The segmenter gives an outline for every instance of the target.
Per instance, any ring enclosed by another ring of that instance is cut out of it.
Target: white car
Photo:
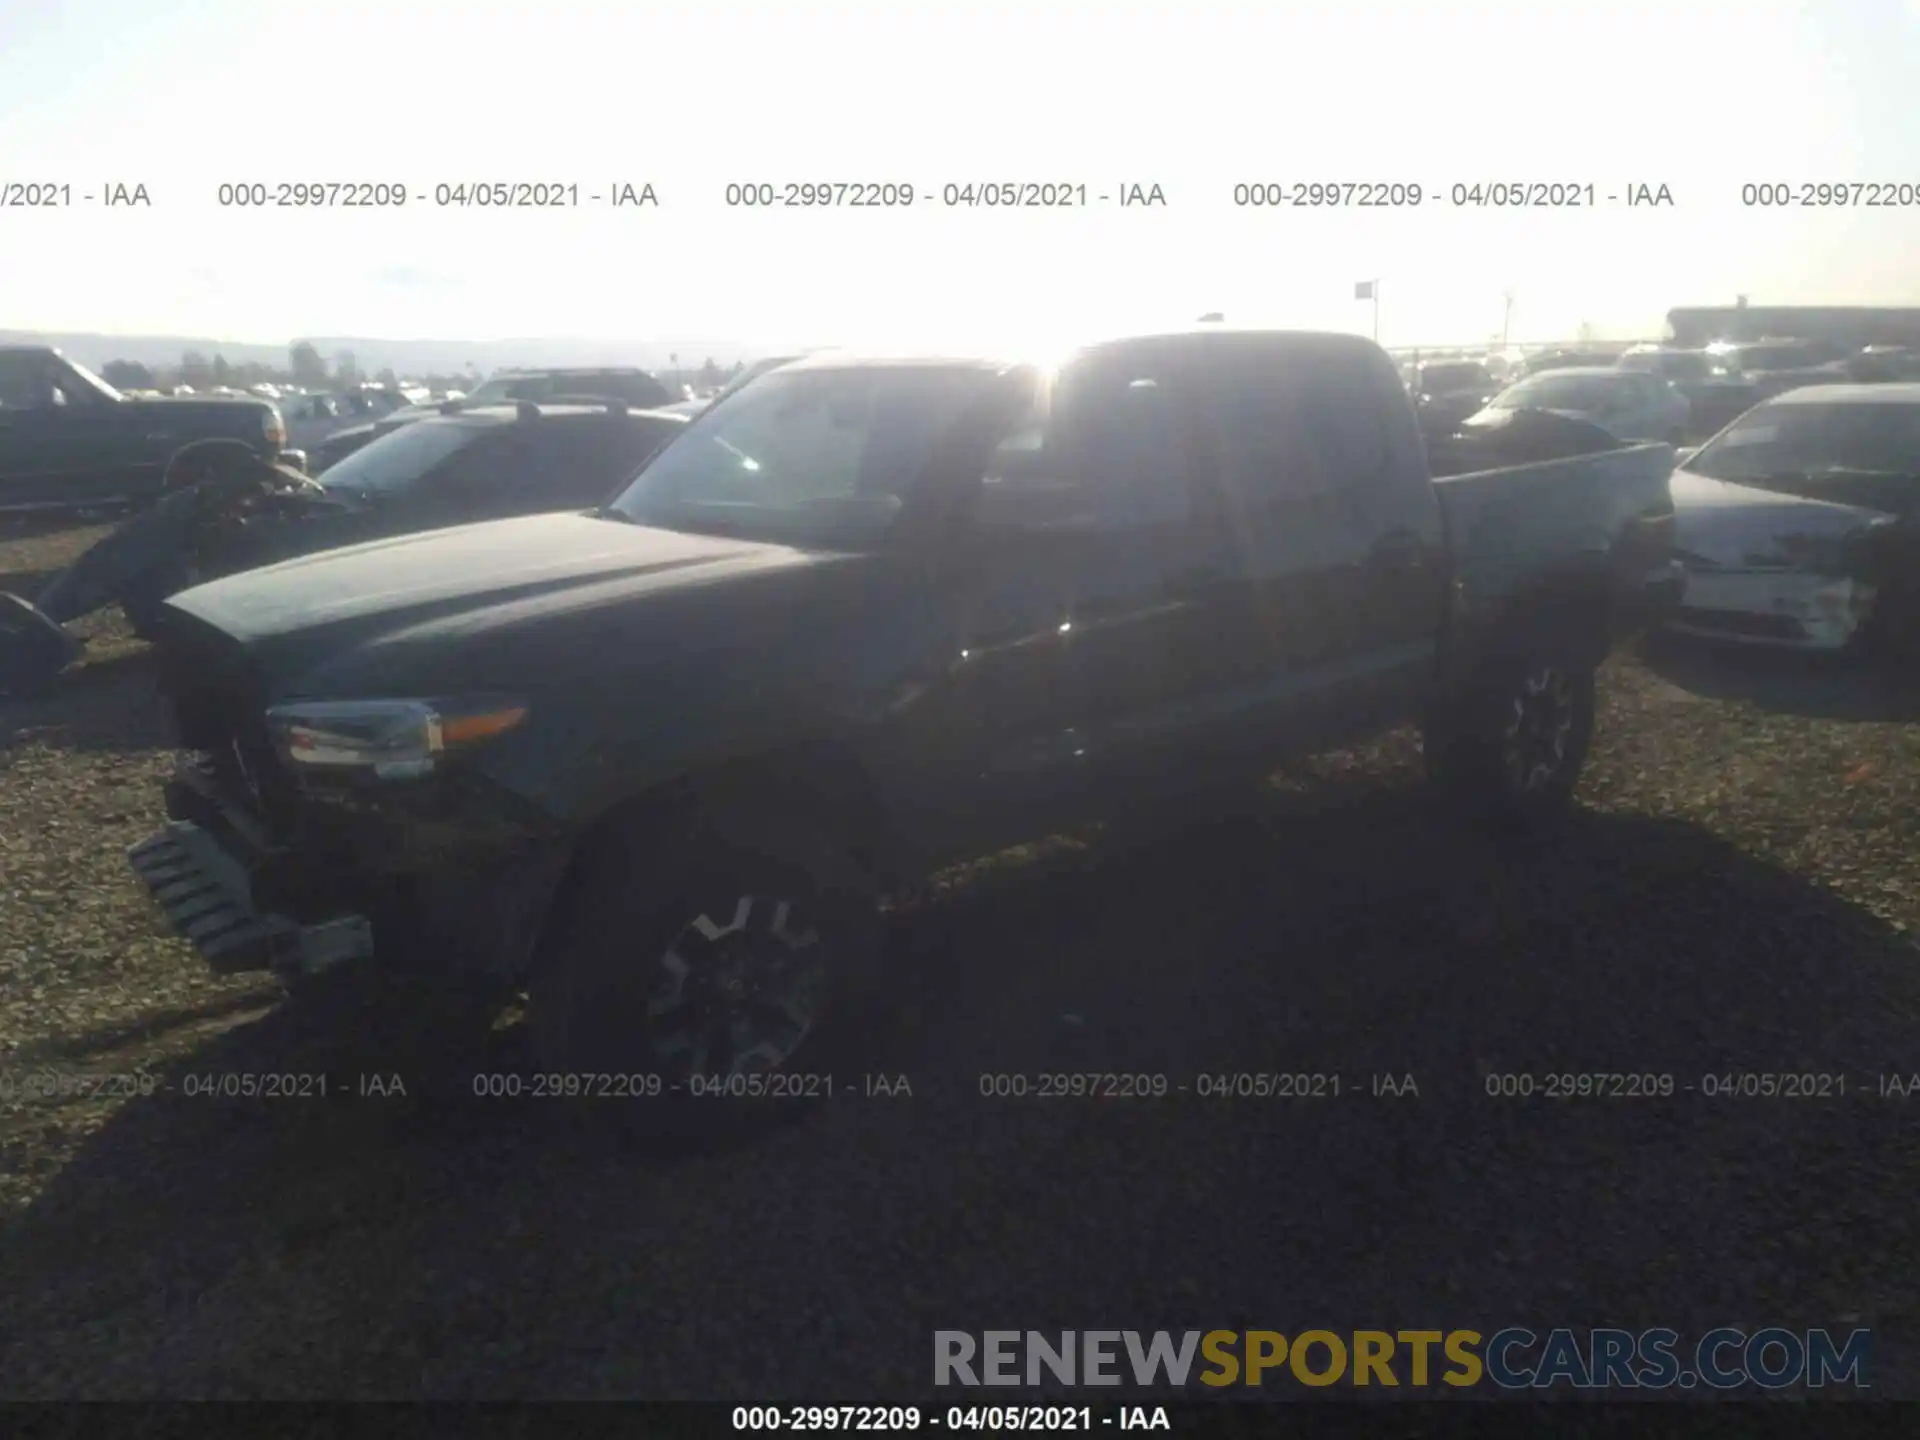
[[[1687,571],[1683,599],[1665,628],[1696,637],[1807,650],[1843,650],[1861,637],[1889,578],[1889,557],[1900,539],[1911,544],[1920,520],[1920,384],[1806,386],[1756,406],[1681,463],[1671,478],[1676,556]]]
[[[1502,424],[1507,413],[1523,409],[1543,410],[1591,423],[1621,440],[1684,444],[1690,417],[1690,403],[1672,384],[1657,375],[1613,368],[1572,367],[1542,371],[1496,394],[1482,411],[1467,419],[1461,427],[1469,432],[1478,424]]]

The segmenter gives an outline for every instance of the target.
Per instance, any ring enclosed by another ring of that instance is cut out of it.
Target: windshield
[[[1762,405],[1741,418],[1687,462],[1685,469],[1707,477],[1828,498],[1821,478],[1863,472],[1920,477],[1920,404],[1775,403]]]
[[[362,495],[397,494],[411,487],[419,479],[493,428],[464,421],[422,420],[397,428],[345,457],[315,477],[327,488]]]
[[[1482,391],[1491,388],[1490,376],[1484,366],[1476,363],[1430,365],[1423,367],[1420,373],[1420,386],[1426,393],[1435,394],[1471,391]]]
[[[1497,397],[1495,404],[1503,408],[1525,408],[1594,411],[1602,409],[1620,395],[1619,385],[1611,376],[1550,373],[1518,383]]]
[[[871,367],[769,373],[693,423],[653,458],[608,509],[626,518],[681,529],[782,538],[814,535],[837,542],[864,543],[879,539],[900,512],[942,438],[992,386],[995,372],[977,367]]]

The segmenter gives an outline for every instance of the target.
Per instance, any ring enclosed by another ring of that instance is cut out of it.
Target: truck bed
[[[1567,458],[1434,477],[1457,577],[1471,599],[1497,600],[1516,595],[1542,580],[1542,565],[1551,559],[1564,568],[1569,558],[1590,574],[1605,574],[1618,599],[1630,603],[1642,599],[1642,591],[1668,583],[1673,505],[1668,487],[1677,452],[1667,444],[1651,443]]]

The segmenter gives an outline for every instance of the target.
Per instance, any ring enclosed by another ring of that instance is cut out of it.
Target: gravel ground
[[[742,1149],[675,1154],[596,1142],[528,1102],[429,1108],[418,1099],[230,1102],[185,1096],[187,1075],[336,1067],[337,1052],[296,1034],[258,981],[215,982],[151,919],[120,854],[156,824],[165,739],[143,655],[110,620],[97,623],[98,657],[45,700],[0,704],[0,1076],[0,1364],[5,1397],[900,1398],[926,1394],[935,1328],[1377,1328],[1873,1326],[1876,1393],[1919,1395],[1920,1099],[1881,1098],[1878,1076],[1920,1073],[1920,695],[1856,675],[1688,651],[1620,657],[1604,675],[1600,737],[1579,808],[1561,834],[1520,849],[1465,833],[1424,803],[1406,735],[1327,760],[1176,836],[1116,831],[1061,838],[959,873],[894,920],[890,951],[901,1009],[874,1068],[908,1080],[912,1096],[867,1096],[855,1075],[821,1112]],[[1338,1100],[983,1100],[980,1075],[1066,1070],[1164,1074],[1175,1087],[1218,1072],[1319,1072],[1342,1077]],[[1566,1071],[1673,1075],[1666,1100],[1490,1098],[1488,1076]],[[1844,1099],[1711,1099],[1685,1088],[1730,1071],[1844,1073]],[[30,1076],[141,1070],[174,1087],[134,1099],[26,1096]],[[79,538],[0,539],[0,589],[59,562]],[[1373,1075],[1413,1076],[1418,1096],[1374,1097]]]

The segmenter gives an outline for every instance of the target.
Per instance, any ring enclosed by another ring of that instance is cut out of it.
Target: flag
[[[1376,281],[1365,281],[1355,284],[1355,300],[1365,300],[1374,299]]]

